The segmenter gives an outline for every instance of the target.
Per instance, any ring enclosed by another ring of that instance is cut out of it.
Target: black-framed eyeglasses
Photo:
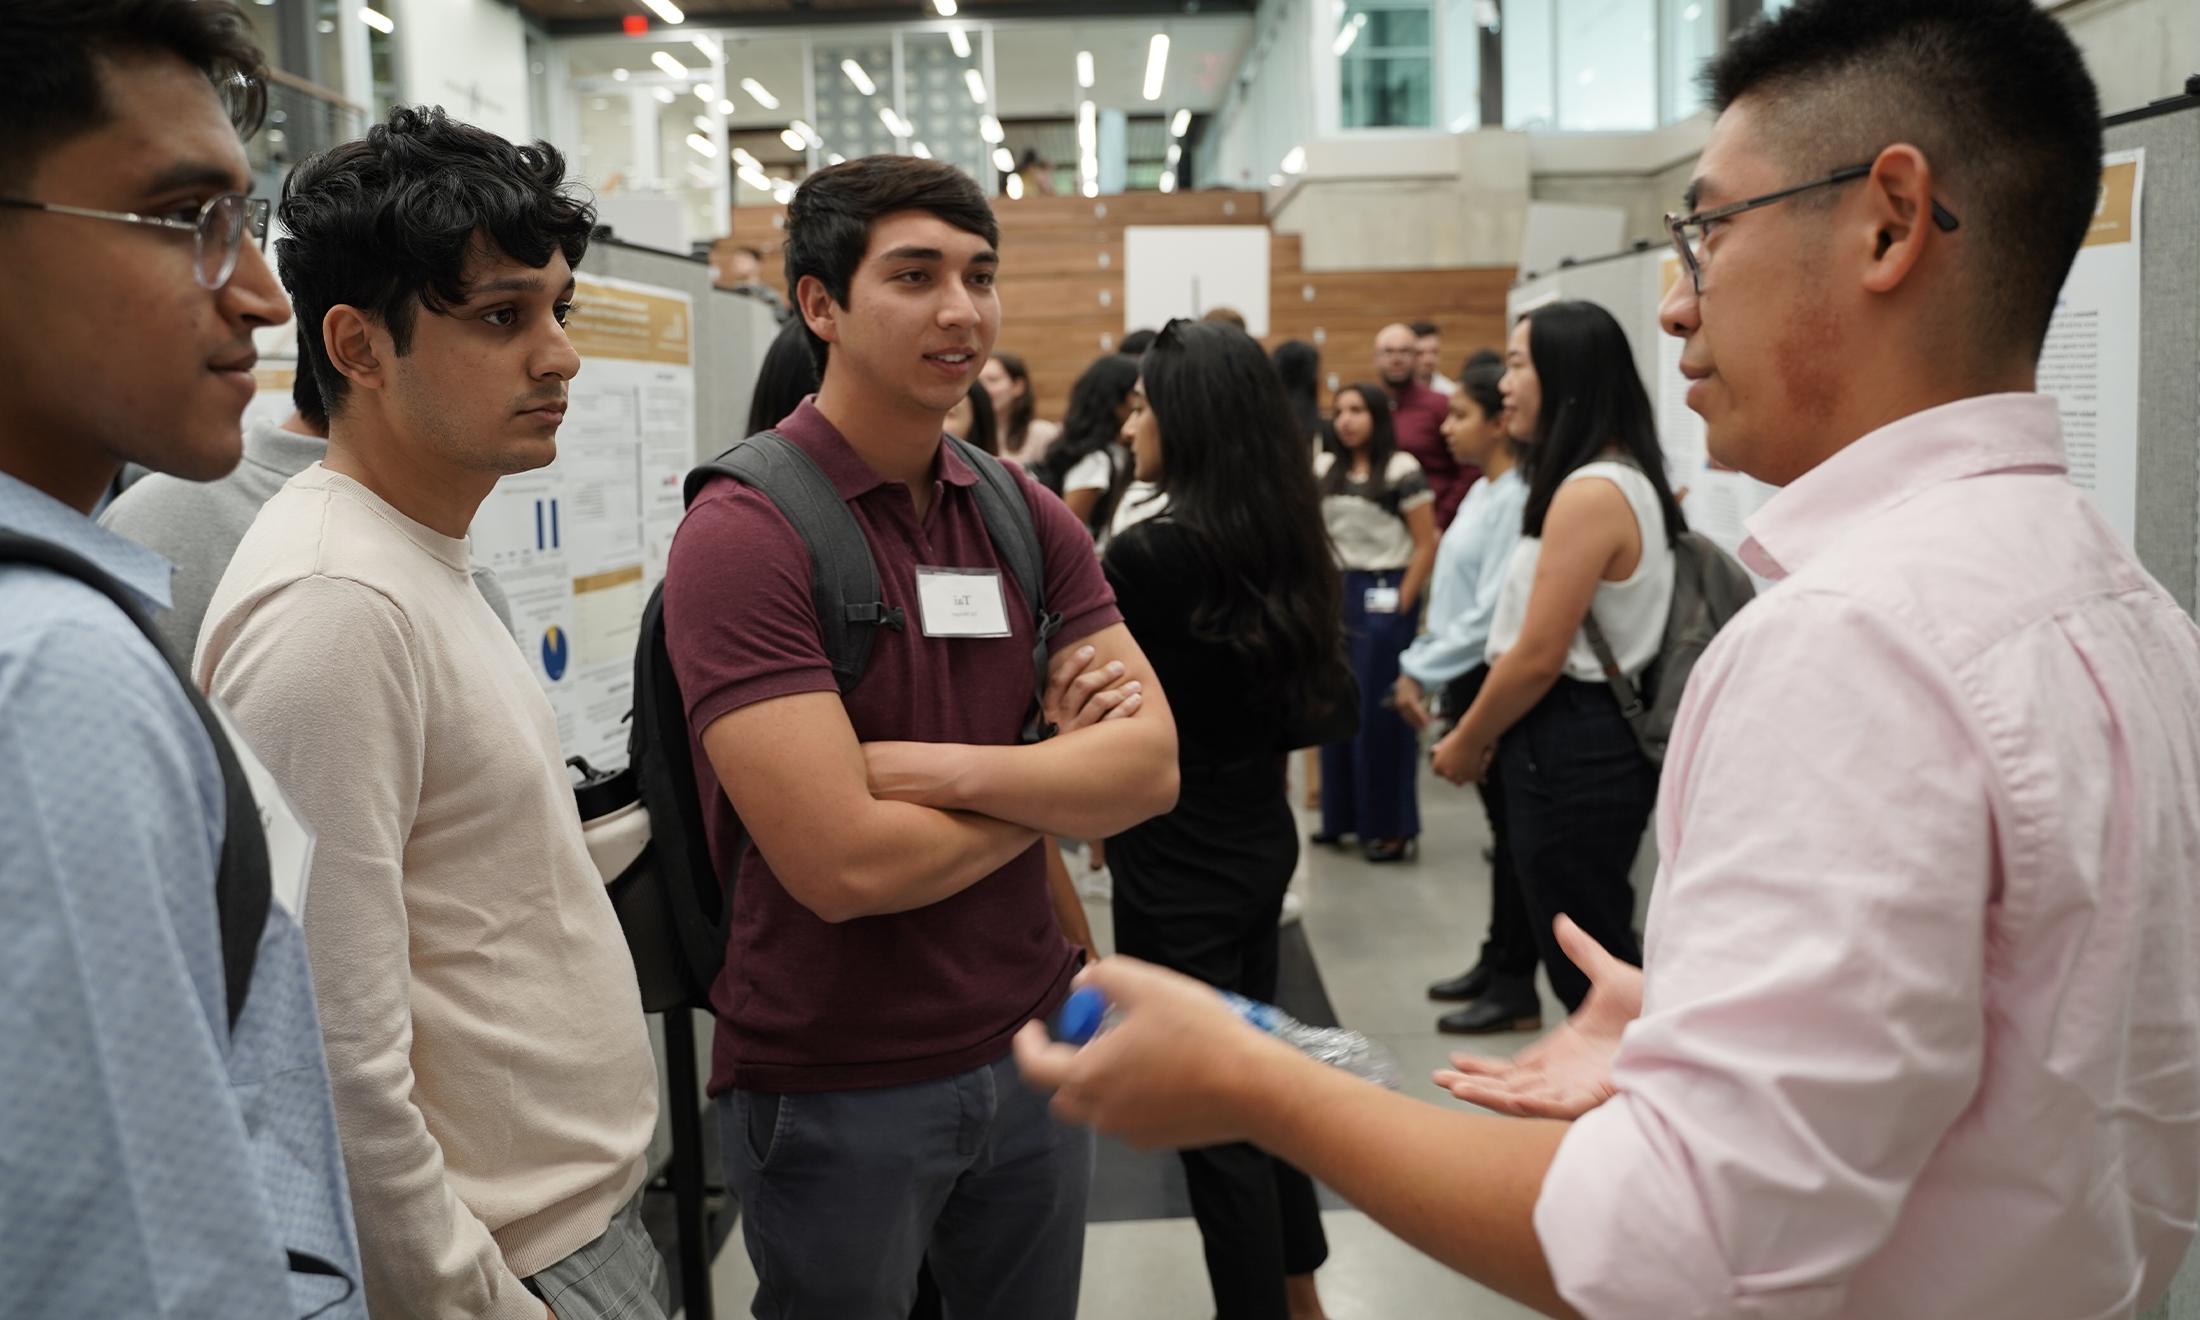
[[[249,234],[264,252],[271,210],[270,200],[232,192],[215,196],[200,207],[195,220],[93,209],[27,199],[0,198],[0,207],[6,207],[149,226],[194,235],[195,246],[195,276],[200,285],[211,292],[225,286],[235,269],[244,238]]]
[[[1846,183],[1868,176],[1873,167],[1871,162],[1838,169],[1825,177],[1717,208],[1683,215],[1667,213],[1664,218],[1671,240],[1689,275],[1695,293],[1701,297],[1703,272],[1709,262],[1706,241],[1710,226],[1745,212],[1774,204],[1817,189]],[[1935,198],[1930,205],[1935,225],[1945,233],[1959,228],[1959,219]]]

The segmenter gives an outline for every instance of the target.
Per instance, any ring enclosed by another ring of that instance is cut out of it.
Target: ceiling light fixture
[[[989,144],[999,145],[1005,140],[1005,134],[999,120],[993,115],[989,113],[980,116],[979,127],[981,137]]]
[[[1151,39],[1143,89],[1145,99],[1149,101],[1159,101],[1165,79],[1170,40],[1166,33],[1155,33]]]
[[[761,168],[749,163],[736,172],[741,181],[760,191],[771,192],[773,180],[762,173]]]
[[[717,99],[717,90],[709,83],[698,83],[693,86],[692,91],[697,98],[707,104]]]
[[[998,170],[1007,174],[1013,174],[1015,170],[1015,157],[1002,145],[994,149],[991,159]]]
[[[1280,171],[1286,175],[1296,175],[1302,173],[1305,166],[1306,154],[1303,146],[1294,146],[1280,161]]]
[[[1279,174],[1272,174],[1269,178],[1268,183],[1271,188],[1280,188],[1285,186],[1286,181],[1283,175]]]
[[[1011,173],[1006,180],[1004,186],[1007,197],[1013,200],[1020,200],[1024,195],[1024,188],[1023,181],[1020,175]]]
[[[957,12],[957,5],[956,0],[933,0],[934,9],[940,17],[954,17]]]
[[[807,146],[806,140],[791,127],[780,132],[780,140],[791,150],[799,152],[805,150]]]
[[[653,89],[653,94],[662,104],[670,105],[676,101],[676,94],[670,87],[659,86]]]
[[[1077,52],[1076,61],[1077,77],[1080,88],[1089,89],[1093,87],[1095,82],[1094,56],[1090,50]]]
[[[734,103],[729,99],[721,99],[716,106],[717,111],[720,115],[730,117],[735,114],[736,108]]]
[[[974,103],[982,106],[987,102],[986,86],[982,75],[976,68],[965,68],[964,73],[964,81]]]
[[[966,32],[960,27],[949,30],[949,37],[951,45],[957,57],[965,59],[970,58],[972,52]]]
[[[692,122],[698,131],[707,135],[715,130],[716,126],[707,116],[698,115],[693,118]]]
[[[394,33],[394,20],[371,7],[362,7],[358,12],[359,19],[371,28],[386,35]]]
[[[1351,49],[1369,20],[1365,11],[1356,14],[1342,26],[1333,42],[1333,53],[1341,58]]]
[[[800,119],[796,119],[790,122],[790,128],[799,135],[811,148],[822,148],[823,140],[816,130],[806,122]]]
[[[1176,187],[1176,174],[1172,171],[1166,171],[1159,177],[1158,188],[1161,193],[1172,193]]]
[[[1193,113],[1187,108],[1178,110],[1170,125],[1170,133],[1173,138],[1182,138],[1188,130]]]
[[[1082,151],[1088,154],[1095,150],[1097,138],[1096,129],[1096,104],[1089,99],[1080,104],[1078,116],[1078,140]]]
[[[612,76],[615,82],[623,83],[628,81],[631,76],[630,70],[622,67],[613,69]]]
[[[668,53],[660,50],[652,53],[651,60],[665,75],[678,79],[686,79],[688,72],[686,66]]]
[[[780,102],[754,78],[744,78],[740,84],[759,105],[768,110],[778,108]]]
[[[689,134],[685,140],[689,147],[707,158],[716,158],[718,154],[718,148],[710,139],[700,134]]]
[[[685,13],[669,0],[641,0],[641,2],[667,24],[676,25],[683,23],[685,19]]]
[[[1081,187],[1082,195],[1088,198],[1098,197],[1099,187],[1096,179],[1087,178]]]
[[[1165,164],[1172,169],[1181,161],[1182,149],[1181,144],[1172,142],[1167,151]]]
[[[690,44],[708,61],[715,64],[721,60],[722,52],[715,39],[698,36],[690,39]]]
[[[833,152],[828,154],[827,159],[829,165],[839,165],[846,163],[846,157],[839,153]]]
[[[912,142],[911,154],[919,158],[928,160],[934,158],[927,145],[920,141]]]
[[[734,147],[731,152],[731,156],[738,165],[745,169],[761,171],[760,161],[744,148]]]
[[[863,96],[875,95],[877,90],[876,85],[865,69],[853,59],[849,58],[842,61],[840,66],[844,74]]]

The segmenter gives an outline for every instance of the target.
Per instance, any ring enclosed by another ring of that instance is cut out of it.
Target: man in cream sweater
[[[465,531],[500,476],[549,464],[577,357],[562,328],[594,216],[564,189],[560,155],[544,143],[522,148],[433,112],[398,109],[383,126],[300,165],[285,186],[279,261],[331,419],[327,456],[289,481],[261,510],[212,598],[194,666],[199,682],[224,700],[318,835],[304,920],[372,1315],[524,1320],[662,1316],[666,1284],[636,1210],[657,1103],[655,1076],[629,954],[580,832],[551,710],[529,667],[472,583]]]

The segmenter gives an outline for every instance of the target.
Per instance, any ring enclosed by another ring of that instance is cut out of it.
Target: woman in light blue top
[[[1439,546],[1425,629],[1401,656],[1394,705],[1415,729],[1426,729],[1438,713],[1456,719],[1470,707],[1489,671],[1486,656],[1488,637],[1510,558],[1519,540],[1528,490],[1517,464],[1519,445],[1507,434],[1500,383],[1505,370],[1501,357],[1492,352],[1468,364],[1451,399],[1443,434],[1453,457],[1484,472],[1466,496]],[[1538,960],[1534,935],[1514,868],[1505,823],[1502,775],[1493,773],[1479,786],[1491,827],[1492,912],[1489,931],[1476,964],[1465,973],[1430,985],[1430,998],[1466,1005],[1439,1018],[1439,1030],[1459,1035],[1535,1029],[1542,1025],[1534,975]]]

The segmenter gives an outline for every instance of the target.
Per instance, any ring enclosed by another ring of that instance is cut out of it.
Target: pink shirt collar
[[[1750,534],[1738,549],[1741,560],[1760,576],[1777,581],[1790,575],[1855,526],[1933,487],[1957,480],[2009,470],[2067,471],[2057,403],[2038,393],[2005,393],[1962,400],[1909,415],[1860,438],[1788,486],[1745,522]]]

